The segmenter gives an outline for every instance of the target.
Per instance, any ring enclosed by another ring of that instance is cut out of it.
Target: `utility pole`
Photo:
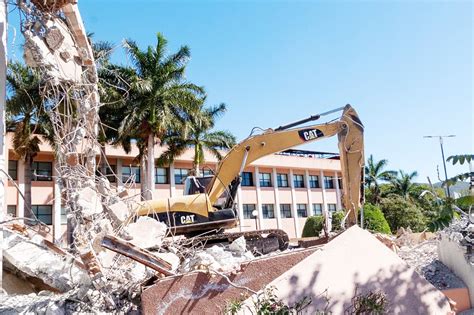
[[[445,156],[444,153],[443,142],[443,138],[449,138],[457,136],[455,135],[437,136],[429,135],[431,136],[424,136],[424,138],[439,138],[440,145],[443,163],[445,176],[447,196],[450,197],[450,191],[449,186],[447,173]]]

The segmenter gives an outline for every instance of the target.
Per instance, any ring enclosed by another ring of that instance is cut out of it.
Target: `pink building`
[[[300,237],[307,216],[321,213],[323,208],[333,211],[341,209],[341,181],[340,162],[335,154],[290,150],[282,153],[261,158],[245,169],[242,178],[242,184],[238,191],[237,200],[240,222],[238,229],[242,231],[256,229],[256,224],[259,229],[281,228],[286,231],[291,238]],[[55,173],[53,152],[50,146],[43,143],[33,165],[34,173],[32,185],[32,210],[39,219],[51,226],[54,239],[58,240],[64,237],[66,217],[61,205],[60,187],[54,180]],[[122,186],[129,190],[129,195],[137,195],[138,199],[140,192],[140,170],[134,159],[138,154],[138,149],[134,146],[131,153],[127,154],[119,147],[107,146],[106,151],[109,163],[116,176],[109,176],[109,180],[118,187]],[[192,167],[193,150],[190,149],[167,168],[156,168],[154,198],[164,198],[183,194],[184,186],[182,182]],[[8,162],[6,168],[13,181],[9,181],[7,189],[7,212],[13,215],[22,217],[24,204],[20,192],[24,192],[24,164],[14,153],[11,143],[12,134],[7,134],[8,150]],[[202,170],[205,174],[216,168],[217,160],[208,154]],[[157,157],[163,152],[163,148],[156,146]],[[255,209],[258,214],[256,218],[251,215]],[[136,183],[130,184],[133,179]]]

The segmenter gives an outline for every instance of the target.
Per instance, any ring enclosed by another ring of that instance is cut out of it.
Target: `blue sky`
[[[186,78],[207,88],[209,104],[226,103],[230,111],[217,123],[217,128],[230,130],[240,139],[244,139],[255,125],[264,128],[273,127],[350,103],[356,108],[365,125],[366,155],[373,154],[376,159],[389,159],[389,168],[419,172],[418,182],[426,182],[426,176],[437,182],[436,166],[442,164],[438,140],[423,139],[423,135],[454,134],[458,137],[445,140],[445,155],[474,152],[473,130],[473,4],[469,1],[438,2],[434,1],[204,1],[138,1],[80,0],[79,5],[87,30],[93,32],[96,40],[108,40],[118,45],[114,60],[123,63],[128,62],[119,45],[124,38],[133,38],[143,47],[155,43],[155,32],[162,32],[169,40],[170,51],[174,51],[182,44],[190,45],[192,55]],[[307,149],[337,152],[336,141],[333,139],[312,144]],[[448,173],[452,175],[459,171],[467,171],[467,167],[457,168],[448,165]],[[10,21],[15,27],[18,13],[12,12]],[[12,47],[13,58],[21,58],[21,53]],[[17,31],[16,45],[22,41]]]

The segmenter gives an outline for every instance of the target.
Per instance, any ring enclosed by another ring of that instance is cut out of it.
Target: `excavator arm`
[[[181,233],[233,227],[237,224],[234,208],[234,199],[237,187],[239,186],[242,172],[246,167],[259,158],[307,143],[338,135],[343,184],[343,205],[347,212],[346,217],[350,226],[357,223],[357,214],[363,200],[363,176],[364,167],[363,134],[364,128],[355,111],[350,105],[345,105],[340,119],[329,123],[293,128],[302,124],[318,119],[323,114],[310,117],[298,122],[274,129],[269,129],[260,134],[250,136],[232,148],[220,162],[215,175],[207,187],[206,191],[193,194],[162,199],[145,201],[139,205],[135,212],[136,215],[155,215],[162,221],[173,227],[175,231]],[[218,200],[225,191],[230,192],[224,205],[218,206]]]
[[[240,176],[244,168],[259,158],[300,145],[338,135],[344,193],[342,198],[344,207],[347,211],[349,225],[357,224],[357,213],[360,208],[363,195],[363,173],[364,169],[363,134],[364,128],[355,111],[350,105],[346,105],[344,109],[340,120],[328,123],[290,129],[286,127],[292,127],[298,123],[275,129],[269,129],[260,134],[249,137],[232,148],[219,164],[214,178],[209,187],[208,193],[211,204],[215,204],[221,195],[236,177]],[[304,120],[300,123],[318,119],[319,115]]]

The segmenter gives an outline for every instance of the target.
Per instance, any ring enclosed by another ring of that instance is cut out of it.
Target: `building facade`
[[[236,230],[240,231],[277,228],[285,230],[291,238],[300,237],[307,216],[321,214],[323,210],[334,211],[341,209],[341,173],[340,162],[336,156],[314,152],[289,150],[285,152],[264,157],[252,163],[242,174],[242,182],[237,194],[237,201],[240,223]],[[61,193],[59,185],[55,180],[55,164],[52,148],[43,143],[40,152],[35,158],[32,169],[32,209],[37,218],[52,227],[52,237],[56,240],[64,239],[66,228],[66,216],[61,204]],[[106,146],[107,162],[110,166],[107,176],[112,185],[127,189],[129,195],[140,199],[140,188],[141,176],[139,166],[135,161],[138,151],[136,147],[132,148],[132,152],[128,155],[120,147]],[[189,149],[168,168],[155,168],[155,187],[152,197],[159,198],[182,195],[184,188],[183,182],[192,168],[193,150]],[[13,216],[24,217],[24,204],[22,196],[25,190],[24,175],[25,171],[24,162],[15,155],[11,145],[11,133],[7,135],[8,150],[8,162],[5,170],[11,178],[7,188],[7,212]],[[215,170],[218,161],[212,156],[206,153],[206,162],[202,168],[202,173],[208,174]],[[155,152],[158,157],[164,149],[157,146]]]

